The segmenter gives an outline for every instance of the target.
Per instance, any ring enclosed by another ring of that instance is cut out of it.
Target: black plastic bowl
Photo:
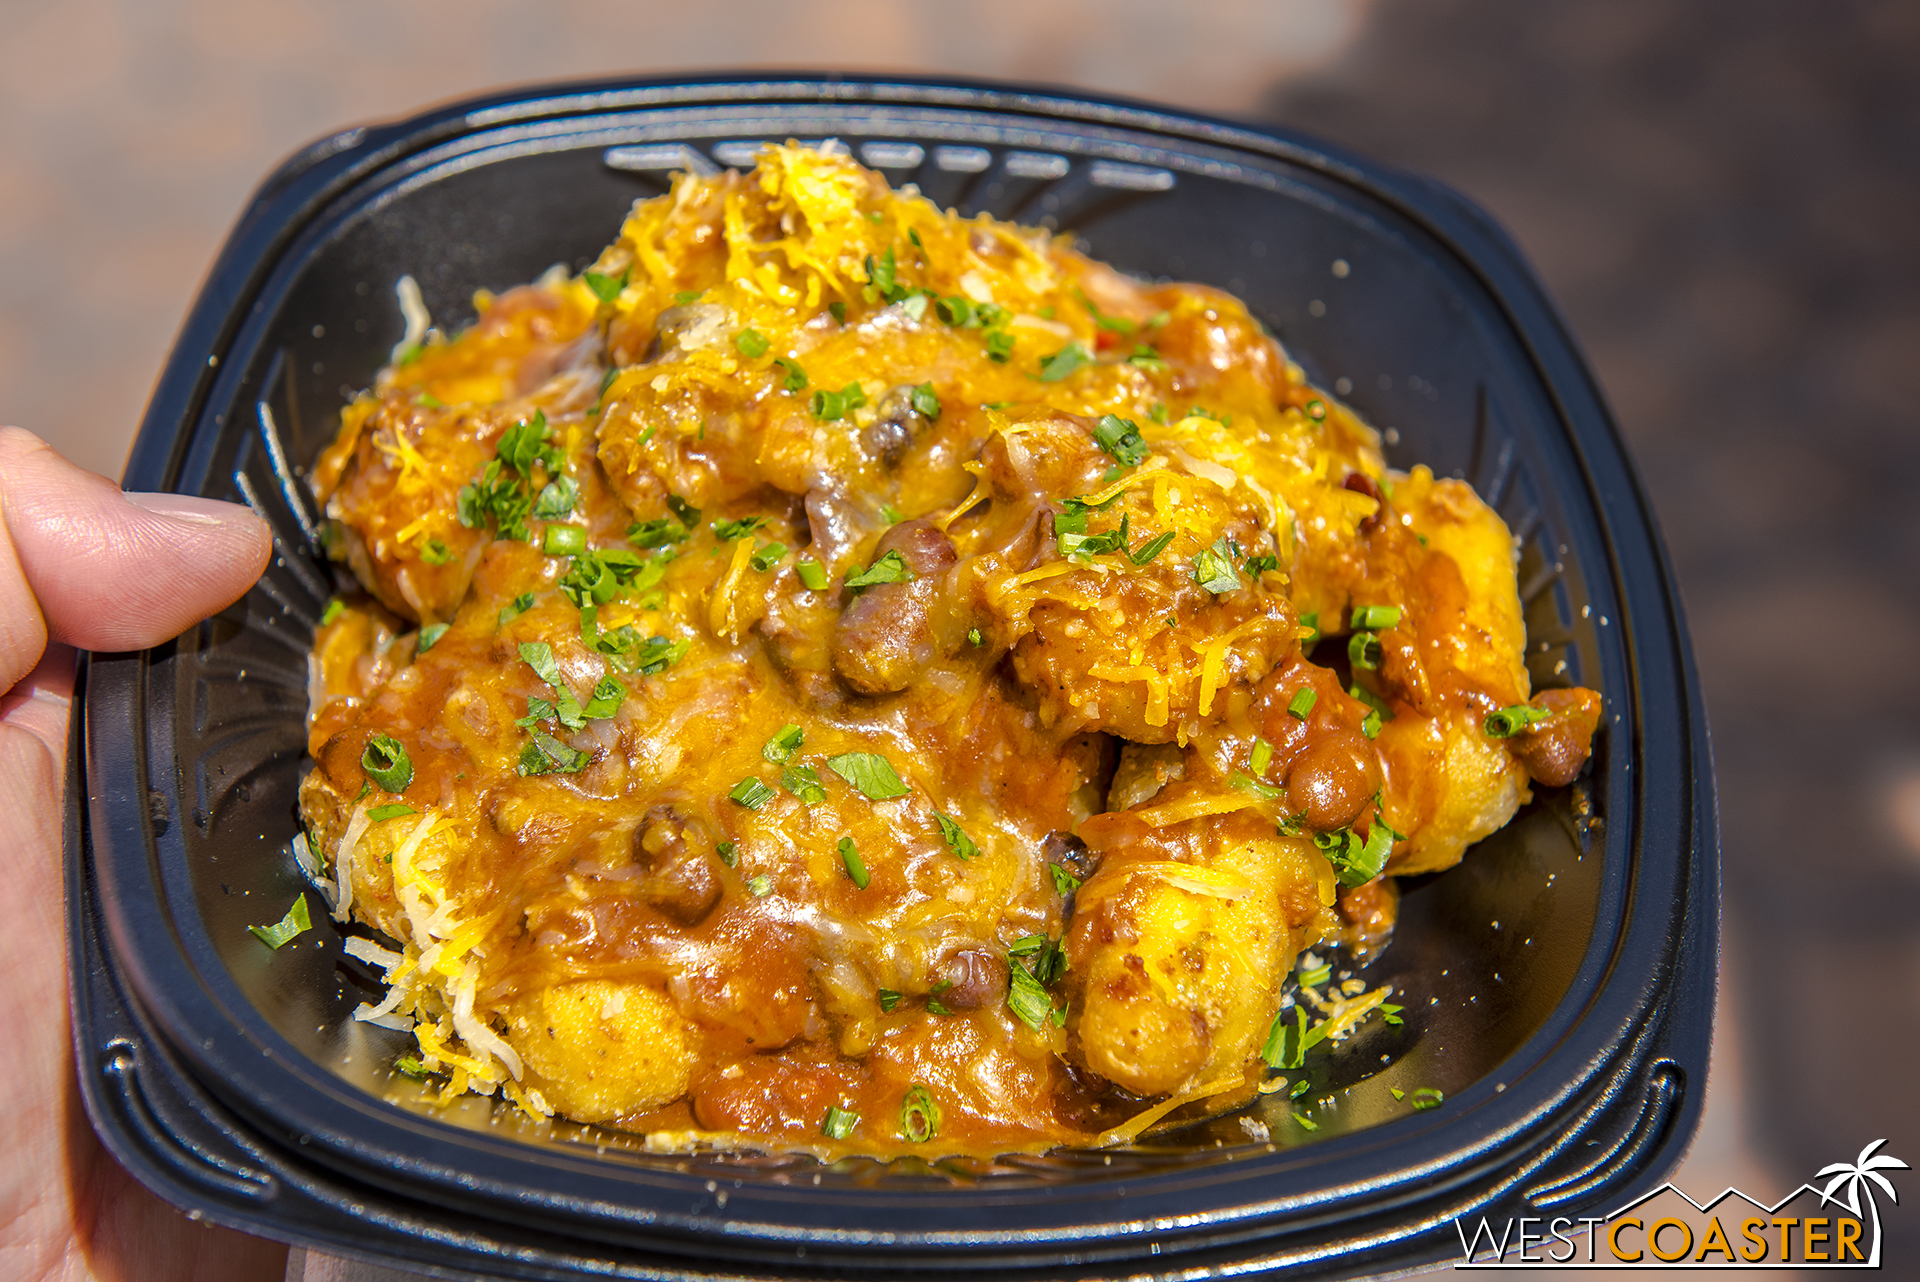
[[[1130,104],[990,85],[793,76],[598,85],[510,94],[328,139],[291,160],[263,186],[222,252],[161,378],[128,466],[126,485],[246,501],[273,522],[279,555],[245,600],[177,641],[142,654],[91,656],[77,722],[68,865],[78,1063],[89,1115],[114,1154],[158,1193],[215,1221],[310,1245],[432,1267],[544,1277],[852,1274],[1138,1276],[1223,1268],[1348,1275],[1402,1268],[1456,1253],[1455,1216],[1588,1214],[1648,1189],[1679,1159],[1703,1101],[1717,960],[1717,852],[1707,736],[1679,607],[1648,506],[1587,367],[1518,252],[1487,218],[1448,190],[1302,138]],[[1313,376],[1387,431],[1390,460],[1469,478],[1515,530],[1535,682],[1599,687],[1609,708],[1589,777],[1547,793],[1452,871],[1409,887],[1397,940],[1369,974],[1398,988],[1406,1023],[1373,1027],[1312,1066],[1319,1130],[1305,1130],[1279,1095],[1237,1117],[1214,1119],[1128,1150],[940,1169],[780,1158],[658,1155],[585,1128],[528,1126],[471,1100],[439,1115],[385,1068],[405,1039],[349,1019],[372,986],[329,922],[275,954],[244,929],[277,919],[305,883],[287,851],[303,754],[307,646],[333,584],[301,475],[402,332],[392,287],[410,273],[443,326],[468,319],[471,294],[591,261],[634,199],[662,192],[670,169],[748,163],[758,142],[831,139],[943,204],[1074,230],[1094,254],[1140,276],[1205,281],[1242,295]],[[1420,1112],[1391,1094],[1441,1088],[1445,1104]]]

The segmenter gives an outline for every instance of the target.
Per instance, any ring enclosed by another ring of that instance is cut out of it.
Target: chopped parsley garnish
[[[1527,704],[1521,704],[1502,709],[1489,715],[1483,723],[1483,730],[1489,737],[1502,739],[1512,737],[1550,715],[1547,710]]]
[[[1277,1012],[1262,1051],[1262,1058],[1270,1067],[1284,1069],[1302,1068],[1306,1052],[1326,1038],[1331,1021],[1323,1021],[1309,1028],[1306,1007],[1297,1004],[1293,1009],[1297,1021],[1289,1025],[1286,1019],[1286,1011]]]
[[[577,557],[587,552],[587,531],[583,527],[560,524],[546,526],[543,537],[542,550],[546,555]]]
[[[450,625],[446,623],[433,623],[422,626],[419,633],[417,653],[423,653],[432,648],[445,634],[449,629]]]
[[[821,804],[827,800],[827,794],[816,770],[804,764],[790,763],[782,769],[781,784],[805,805],[810,806]]]
[[[752,516],[713,522],[712,528],[717,540],[724,543],[747,537],[766,523],[767,518],[763,516]]]
[[[905,519],[902,512],[889,503],[882,503],[880,509],[880,513],[884,521],[890,525],[898,524]]]
[[[683,541],[688,537],[689,531],[683,524],[672,518],[656,518],[637,522],[627,530],[627,540],[635,546],[643,550],[659,548]]]
[[[835,300],[828,303],[827,310],[837,323],[844,325],[846,321],[846,305],[844,301]]]
[[[1365,840],[1350,829],[1316,834],[1313,839],[1316,846],[1334,867],[1341,884],[1351,888],[1372,880],[1381,873],[1396,841],[1403,837],[1376,817]]]
[[[549,441],[549,427],[543,411],[537,410],[531,418],[517,423],[507,429],[498,444],[498,459],[526,476],[531,476],[534,463],[543,462],[550,472],[557,472],[561,459],[560,451]]]
[[[1049,1023],[1064,1024],[1065,1011],[1054,1009],[1050,995],[1038,980],[1022,966],[1009,966],[1009,986],[1006,1005],[1018,1018],[1036,1032],[1044,1031]]]
[[[415,397],[414,404],[431,409],[443,409],[447,407],[445,402],[428,392],[421,392]]]
[[[772,879],[764,874],[757,874],[749,879],[746,885],[749,894],[755,898],[763,898],[771,894],[773,887]]]
[[[595,403],[589,410],[589,414],[596,414],[600,411],[606,395],[611,386],[618,376],[620,372],[617,367],[607,369],[603,374],[599,387]]]
[[[911,582],[914,577],[913,571],[907,564],[899,551],[895,549],[889,551],[865,568],[848,574],[845,579],[845,584],[848,588],[856,590],[883,584]]]
[[[1317,692],[1311,688],[1303,688],[1297,692],[1288,705],[1287,710],[1288,714],[1296,719],[1305,721],[1312,712],[1317,702]]]
[[[1134,422],[1109,413],[1099,419],[1092,430],[1096,444],[1120,464],[1127,467],[1137,466],[1147,458],[1150,451]]]
[[[1255,577],[1264,572],[1279,569],[1279,561],[1277,556],[1270,554],[1249,557],[1245,562],[1243,567],[1247,573]]]
[[[499,538],[525,542],[529,536],[525,523],[530,514],[532,501],[525,487],[517,477],[506,475],[502,459],[496,458],[485,465],[479,478],[461,488],[456,495],[456,515],[463,527],[480,529],[491,522]]]
[[[747,327],[734,336],[734,345],[740,354],[750,359],[756,359],[764,355],[770,348],[769,340],[757,330]]]
[[[968,630],[965,637],[973,647],[981,647],[985,645],[985,638],[980,628],[976,627]]]
[[[1423,1111],[1437,1107],[1444,1102],[1444,1093],[1437,1088],[1423,1087],[1412,1091],[1410,1101],[1415,1109]]]
[[[588,271],[583,274],[583,280],[596,297],[602,302],[611,302],[618,297],[627,285],[632,268],[627,268],[617,277],[592,271]]]
[[[525,592],[516,597],[498,612],[497,622],[499,626],[503,626],[532,607],[535,595],[531,592]]]
[[[848,384],[839,391],[819,390],[815,392],[809,403],[810,412],[820,421],[836,421],[868,403],[860,383],[856,381]]]
[[[1348,657],[1353,668],[1367,671],[1377,670],[1383,658],[1383,649],[1378,635],[1371,632],[1356,632],[1350,637],[1348,645]]]
[[[773,789],[757,777],[748,776],[741,779],[727,794],[731,800],[749,809],[756,810],[762,806],[775,795]]]
[[[941,413],[941,403],[930,381],[914,387],[910,394],[910,404],[914,412],[931,421],[937,421]]]
[[[937,1136],[942,1119],[941,1110],[927,1087],[915,1082],[904,1096],[900,1116],[900,1132],[905,1139],[913,1143],[927,1143]]]
[[[418,1057],[406,1056],[395,1060],[392,1065],[393,1069],[410,1078],[421,1079],[428,1075],[428,1071],[423,1063]]]
[[[824,591],[828,586],[830,581],[827,572],[816,560],[804,559],[796,562],[796,572],[804,587],[812,591]]]
[[[1393,1026],[1398,1026],[1403,1023],[1402,1014],[1403,1006],[1384,1002],[1378,1007],[1384,1023]]]
[[[881,988],[876,993],[878,1003],[882,1012],[891,1012],[898,1004],[901,998],[901,994],[892,990]]]
[[[787,552],[786,544],[776,541],[770,541],[759,546],[750,557],[749,565],[756,571],[764,573],[770,571]]]
[[[1136,565],[1144,565],[1150,563],[1171,544],[1175,536],[1174,531],[1166,531],[1129,553],[1130,560]]]
[[[384,734],[374,734],[366,744],[360,763],[366,775],[388,792],[399,794],[412,782],[414,771],[406,748],[395,739]]]
[[[1067,969],[1066,956],[1061,942],[1040,933],[1020,938],[1008,946],[1008,955],[1018,958],[1032,958],[1027,964],[1033,978],[1043,985],[1053,985],[1064,975]]]
[[[1292,1116],[1296,1123],[1309,1132],[1319,1130],[1319,1124],[1303,1113],[1295,1111]]]
[[[574,749],[538,728],[531,731],[531,741],[523,749],[517,769],[520,775],[529,776],[557,773],[578,773],[591,759],[591,753]]]
[[[704,291],[679,291],[674,296],[677,305],[685,306],[697,301],[703,296]]]
[[[1076,287],[1074,292],[1076,296],[1089,313],[1097,328],[1109,331],[1124,336],[1130,336],[1138,330],[1137,323],[1127,319],[1106,315],[1091,299],[1082,288]]]
[[[1128,363],[1138,368],[1152,372],[1162,372],[1168,368],[1167,363],[1150,344],[1138,344],[1127,359]]]
[[[1058,894],[1064,897],[1071,894],[1085,883],[1058,863],[1049,863],[1048,867]]]
[[[346,609],[344,602],[337,598],[330,600],[324,610],[318,625],[324,627],[329,626],[337,620]]]
[[[821,1125],[822,1134],[831,1139],[844,1140],[850,1136],[860,1121],[860,1115],[841,1108],[836,1104],[829,1106]]]
[[[1092,357],[1080,343],[1074,341],[1042,362],[1038,376],[1039,381],[1050,383],[1062,381],[1092,362]]]
[[[1072,558],[1086,558],[1091,556],[1125,551],[1129,535],[1129,518],[1124,513],[1119,527],[1098,535],[1088,535],[1081,533],[1066,533],[1057,535],[1057,544],[1062,554]],[[1060,518],[1056,516],[1056,526]]]
[[[1289,1099],[1297,1099],[1311,1091],[1311,1082],[1304,1077],[1294,1083],[1289,1091]]]
[[[1226,538],[1222,536],[1209,548],[1203,550],[1193,558],[1193,580],[1209,592],[1218,595],[1238,590],[1243,585],[1233,565],[1233,554]]]
[[[963,861],[969,861],[979,856],[979,851],[976,845],[960,827],[956,821],[944,813],[935,810],[935,818],[944,841],[957,857]]]
[[[436,537],[429,537],[422,546],[421,558],[425,563],[436,566],[445,565],[452,559],[453,553],[446,543]]]
[[[519,645],[518,652],[523,661],[532,667],[541,680],[551,686],[558,687],[562,684],[561,674],[549,644],[545,642],[526,642]]]
[[[866,257],[865,265],[868,276],[868,287],[865,294],[869,302],[881,297],[890,297],[897,288],[897,264],[894,250],[890,245],[877,261],[871,253]]]
[[[596,685],[591,698],[582,711],[587,719],[607,719],[615,716],[627,694],[626,687],[611,675],[602,678]]]
[[[768,740],[763,747],[762,754],[765,759],[776,764],[785,762],[804,742],[805,736],[803,728],[797,724],[787,724]]]
[[[572,478],[563,474],[552,479],[542,489],[534,501],[532,515],[541,521],[555,521],[562,520],[572,513],[579,501],[579,486]]]
[[[1398,626],[1402,617],[1402,610],[1399,606],[1375,605],[1371,606],[1357,606],[1352,609],[1350,627],[1356,630],[1382,630]]]
[[[368,809],[367,818],[372,822],[380,822],[418,813],[415,808],[405,803],[392,803]]]
[[[837,848],[848,876],[859,890],[864,890],[870,885],[870,876],[854,842],[851,837],[843,837],[838,841]]]
[[[774,364],[786,372],[781,384],[786,392],[795,393],[805,390],[808,385],[808,376],[797,362],[784,358],[776,358]]]
[[[871,800],[882,800],[909,795],[911,789],[903,783],[886,758],[878,754],[857,752],[837,755],[826,760],[826,765],[837,774]]]
[[[729,840],[724,840],[717,843],[715,849],[717,855],[725,866],[731,868],[736,866],[738,857],[736,843]]]
[[[248,925],[249,932],[271,949],[276,951],[297,936],[312,928],[309,911],[303,892],[279,922],[267,927]]]

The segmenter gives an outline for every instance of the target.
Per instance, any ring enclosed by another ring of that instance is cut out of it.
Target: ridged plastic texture
[[[212,1220],[311,1245],[443,1269],[529,1276],[1168,1275],[1206,1267],[1355,1277],[1456,1254],[1454,1217],[1602,1210],[1657,1182],[1685,1147],[1703,1099],[1717,956],[1718,889],[1710,756],[1681,613],[1648,507],[1590,373],[1519,253],[1486,217],[1445,189],[1303,138],[1124,103],[993,85],[791,76],[570,87],[504,96],[327,139],[269,178],[232,233],[162,375],[127,469],[127,485],[246,501],[274,524],[277,556],[249,597],[174,643],[140,654],[90,657],[76,721],[68,863],[77,1055],[89,1114],[112,1150],[149,1186]],[[1388,432],[1390,462],[1468,478],[1515,530],[1535,682],[1598,687],[1609,710],[1588,777],[1547,793],[1453,871],[1409,885],[1397,940],[1367,974],[1398,989],[1407,1019],[1353,1039],[1311,1069],[1319,1130],[1301,1128],[1280,1096],[1248,1110],[1272,1138],[1223,1117],[1117,1152],[927,1166],[650,1153],[630,1140],[580,1127],[533,1128],[474,1100],[437,1113],[386,1068],[403,1039],[348,1018],[377,987],[329,922],[275,954],[244,929],[277,919],[304,883],[288,852],[304,743],[306,648],[336,576],[315,546],[317,516],[303,478],[352,390],[367,385],[403,329],[391,290],[410,273],[442,326],[469,318],[471,293],[590,262],[633,200],[662,192],[671,169],[746,165],[762,141],[830,140],[944,205],[1058,227],[1124,271],[1215,284],[1243,296],[1311,376]],[[1391,1095],[1428,1085],[1446,1092],[1443,1106],[1421,1113]]]

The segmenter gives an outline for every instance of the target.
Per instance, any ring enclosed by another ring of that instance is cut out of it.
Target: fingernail
[[[132,504],[154,514],[190,523],[213,526],[226,526],[234,524],[244,517],[257,522],[260,518],[246,506],[202,497],[170,493],[127,493],[123,496]]]

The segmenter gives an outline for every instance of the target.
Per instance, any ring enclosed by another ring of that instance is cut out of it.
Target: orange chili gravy
[[[1546,691],[1543,717],[1505,741],[1482,732],[1488,713],[1529,702],[1510,535],[1465,484],[1385,471],[1374,431],[1308,385],[1236,299],[1199,286],[1135,283],[1038,231],[944,213],[847,161],[793,147],[769,149],[753,173],[679,177],[669,195],[639,204],[592,272],[478,298],[475,325],[384,370],[315,471],[339,554],[368,589],[317,631],[305,819],[351,916],[401,943],[390,1022],[410,1025],[445,1098],[497,1089],[526,1109],[649,1132],[827,1153],[999,1153],[1125,1139],[1170,1105],[1244,1101],[1267,1072],[1259,1055],[1293,959],[1316,943],[1378,948],[1393,926],[1391,879],[1343,889],[1315,834],[1392,832],[1391,873],[1443,868],[1513,815],[1533,777],[1563,784],[1583,762],[1601,703],[1591,691]],[[1301,648],[1363,605],[1398,607],[1352,687]],[[410,778],[367,767],[376,736],[404,751]]]

